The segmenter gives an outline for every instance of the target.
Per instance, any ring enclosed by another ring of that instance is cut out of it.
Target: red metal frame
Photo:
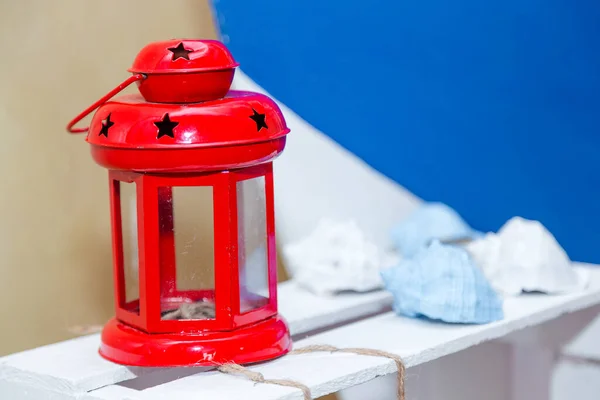
[[[228,185],[229,180],[226,172],[191,174],[184,176],[170,176],[144,175],[144,197],[150,202],[158,204],[158,194],[159,188],[168,188],[186,186],[213,186],[214,235],[215,257],[214,263],[215,273],[215,286],[214,291],[216,311],[216,318],[212,320],[161,320],[161,284],[175,275],[174,246],[173,236],[159,235],[158,206],[153,210],[151,215],[146,214],[145,218],[149,225],[145,227],[145,234],[166,240],[152,249],[147,249],[147,256],[152,259],[164,261],[165,257],[160,252],[168,251],[172,259],[161,265],[158,261],[155,268],[147,268],[150,276],[149,282],[158,281],[152,287],[152,293],[149,298],[148,326],[151,332],[169,332],[211,330],[227,330],[232,329],[230,299],[230,288],[232,255],[228,245],[230,233],[229,218],[231,212],[228,205],[229,190]],[[171,287],[173,298],[202,296],[207,293],[200,291],[178,291],[176,287]]]
[[[144,245],[143,231],[140,227],[140,191],[139,187],[142,176],[136,173],[119,171],[109,171],[110,195],[111,205],[113,256],[113,269],[115,285],[115,296],[116,316],[121,320],[141,329],[146,329],[144,313],[143,300],[145,297],[143,291],[145,276],[145,272],[142,267],[141,250]],[[122,228],[121,211],[120,182],[135,183],[136,185],[137,219],[139,263],[139,298],[137,302],[126,303]],[[137,313],[131,311],[132,308],[138,308]]]
[[[244,313],[240,312],[240,281],[239,283],[240,271],[239,260],[237,256],[238,252],[238,232],[237,203],[237,195],[233,196],[235,203],[232,209],[231,221],[232,231],[231,243],[235,243],[235,253],[234,270],[235,282],[231,282],[234,290],[234,295],[232,304],[234,317],[233,315],[234,326],[237,327],[271,317],[277,313],[277,265],[274,226],[274,209],[272,167],[272,163],[267,163],[253,167],[239,170],[231,171],[231,185],[233,193],[236,194],[236,184],[238,182],[264,176],[265,178],[266,219],[268,272],[269,280],[269,301],[267,305]]]
[[[110,171],[113,238],[113,255],[115,270],[115,302],[118,319],[149,332],[163,333],[184,331],[229,330],[272,317],[277,313],[277,269],[274,216],[273,181],[272,162],[256,166],[227,172],[191,174],[180,176],[140,174],[131,172]],[[171,299],[175,304],[185,298],[193,300],[211,296],[213,292],[208,290],[191,290],[181,291],[176,288],[176,269],[173,226],[161,227],[159,221],[159,195],[172,196],[172,187],[209,186],[213,188],[214,239],[215,253],[215,281],[214,296],[217,317],[213,320],[161,320],[161,303]],[[244,313],[240,313],[240,268],[238,260],[238,227],[236,186],[238,182],[262,176],[265,178],[266,220],[269,300],[265,306]],[[136,183],[138,222],[138,235],[140,298],[139,315],[130,311],[134,304],[125,304],[125,287],[123,265],[123,248],[121,226],[119,181]]]

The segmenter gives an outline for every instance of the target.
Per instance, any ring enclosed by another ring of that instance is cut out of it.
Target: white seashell
[[[482,269],[487,278],[495,289],[507,295],[517,295],[523,292],[539,291],[551,294],[568,293],[584,289],[588,280],[586,276],[578,274],[572,267],[572,263],[565,251],[559,244],[551,233],[538,221],[527,220],[520,217],[514,217],[505,223],[497,234],[491,233],[466,245],[467,249],[475,261]]]
[[[282,250],[287,261],[287,265],[294,280],[300,285],[317,294],[333,294],[337,292],[348,290],[362,292],[380,288],[383,284],[380,275],[380,268],[384,263],[389,263],[377,246],[368,240],[363,232],[354,221],[336,222],[324,218],[309,236],[297,242],[286,245]]]

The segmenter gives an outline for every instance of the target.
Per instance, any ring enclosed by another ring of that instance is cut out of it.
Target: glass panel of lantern
[[[114,181],[114,188],[115,192],[119,197],[119,211],[121,234],[121,249],[122,265],[121,263],[124,291],[124,298],[119,306],[124,309],[139,315],[139,263],[137,221],[136,184],[132,182]]]
[[[159,234],[161,282],[161,316],[163,320],[215,319],[214,237],[213,188],[209,186],[181,186],[179,187],[158,187],[159,213]]]
[[[238,217],[238,256],[240,291],[240,314],[268,305],[269,297],[267,235],[265,181],[265,176],[258,177],[237,182],[236,186]]]

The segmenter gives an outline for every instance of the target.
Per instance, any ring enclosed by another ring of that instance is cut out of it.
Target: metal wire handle
[[[66,128],[69,133],[83,133],[88,131],[90,127],[78,128],[74,128],[75,123],[76,124],[111,98],[123,90],[130,85],[135,82],[146,78],[146,75],[142,74],[134,74],[104,96],[98,100],[75,117],[74,119],[70,121]]]

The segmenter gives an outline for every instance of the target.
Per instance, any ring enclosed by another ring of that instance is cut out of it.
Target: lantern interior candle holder
[[[172,40],[149,44],[140,52],[129,70],[133,75],[73,120],[68,126],[70,132],[86,132],[93,159],[109,171],[116,315],[103,329],[100,354],[107,359],[124,365],[147,366],[207,366],[226,362],[253,363],[281,356],[291,349],[291,341],[287,325],[277,311],[277,282],[272,161],[283,151],[288,128],[276,103],[262,94],[229,90],[237,64],[226,47],[221,42],[206,40]],[[112,98],[118,91],[136,81],[141,93]],[[74,128],[75,124],[97,108],[88,128]],[[208,206],[213,211],[206,215],[200,209]]]

